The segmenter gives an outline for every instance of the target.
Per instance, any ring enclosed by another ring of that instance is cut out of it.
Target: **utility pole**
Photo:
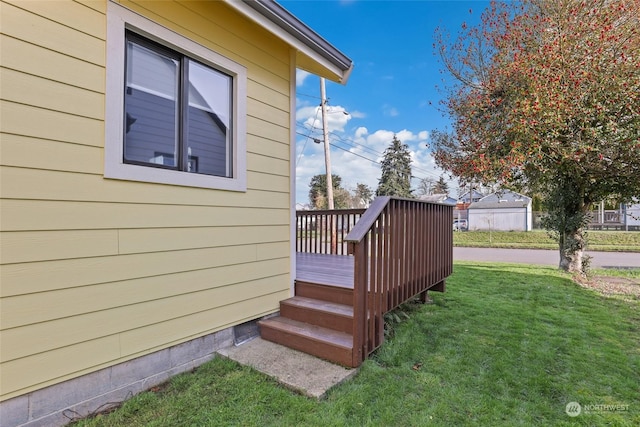
[[[330,156],[330,146],[329,142],[327,118],[326,103],[327,102],[326,98],[325,79],[321,77],[320,80],[321,102],[321,107],[323,127],[324,153],[325,155],[326,179],[327,189],[328,209],[333,210],[334,208],[334,202]]]
[[[326,96],[325,79],[321,77],[320,80],[321,102],[321,107],[323,127],[323,134],[325,158],[326,176],[327,192],[328,210],[335,210],[334,201],[333,188],[331,171],[330,154],[330,146],[329,142],[328,129],[326,105],[327,101]],[[331,238],[330,243],[331,251],[332,255],[337,253],[337,232],[336,225],[337,217],[331,215],[327,218],[329,221],[328,228],[330,228],[330,234]]]

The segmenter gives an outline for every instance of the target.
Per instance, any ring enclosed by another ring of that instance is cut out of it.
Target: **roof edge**
[[[340,83],[345,84],[348,79],[353,67],[353,61],[343,53],[282,6],[273,0],[242,0],[242,2],[231,1],[229,3],[237,8],[240,4],[244,4],[278,27],[279,28],[327,61],[342,72],[342,77]]]

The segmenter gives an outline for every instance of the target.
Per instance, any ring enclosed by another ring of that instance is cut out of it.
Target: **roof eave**
[[[227,4],[289,44],[294,48],[317,62],[329,71],[328,75],[322,76],[345,85],[353,68],[352,60],[280,5],[273,0],[226,0]]]

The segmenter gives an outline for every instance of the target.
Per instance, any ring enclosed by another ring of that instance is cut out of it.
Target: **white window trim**
[[[246,121],[247,75],[245,67],[197,43],[119,5],[109,1],[107,5],[107,47],[105,129],[105,160],[104,177],[106,178],[235,191],[246,192]],[[234,107],[232,132],[233,150],[233,176],[229,178],[129,164],[123,162],[124,97],[125,29],[132,31],[231,75],[234,79],[233,92],[233,103]]]

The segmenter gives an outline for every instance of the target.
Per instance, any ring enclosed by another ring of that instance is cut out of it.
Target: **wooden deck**
[[[350,367],[356,367],[384,341],[384,314],[417,295],[425,302],[428,291],[445,292],[445,279],[452,273],[452,254],[453,242],[451,226],[452,207],[406,199],[379,196],[366,211],[301,211],[296,213],[297,220],[295,289],[294,296],[280,302],[280,315],[258,321],[262,338]]]
[[[310,283],[353,289],[354,281],[354,259],[352,256],[298,252],[296,256],[296,281]]]

